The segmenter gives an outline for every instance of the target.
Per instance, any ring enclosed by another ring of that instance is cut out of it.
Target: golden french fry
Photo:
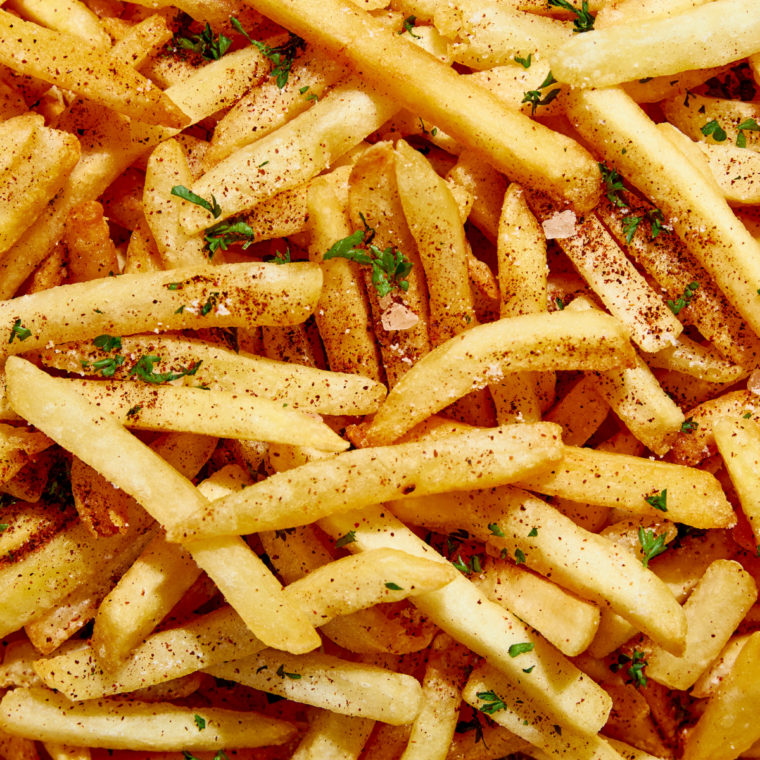
[[[748,749],[760,738],[760,727],[756,718],[756,705],[758,697],[757,667],[760,656],[760,634],[754,634],[744,647],[729,675],[708,702],[706,709],[694,729],[687,738],[684,748],[684,759],[693,760],[727,760]]]
[[[73,704],[64,697],[42,689],[18,689],[6,695],[0,706],[0,725],[18,735],[53,742],[119,749],[193,750],[264,746],[284,743],[295,735],[296,729],[292,724],[259,714],[206,707],[177,707],[169,703],[148,704],[127,700]],[[194,718],[195,714],[206,720],[206,729],[200,732]]]
[[[573,386],[567,394],[551,409],[544,416],[545,421],[553,422],[560,425],[563,430],[562,438],[565,445],[576,446],[583,446],[608,416],[610,406],[607,402],[595,389],[597,384],[594,375],[589,375]]]
[[[577,143],[537,124],[521,114],[509,110],[496,99],[396,33],[354,6],[347,0],[334,0],[310,8],[289,0],[255,0],[252,5],[285,27],[346,60],[373,85],[464,145],[485,155],[494,166],[518,182],[532,183],[559,199],[567,200],[581,212],[594,206],[600,191],[600,181],[593,160]]]
[[[604,506],[623,508],[635,513],[656,516],[662,511],[645,500],[649,497],[659,496],[666,490],[665,504],[668,519],[703,528],[733,527],[736,518],[717,480],[710,473],[664,462],[654,462],[638,457],[574,447],[565,447],[564,458],[560,464],[543,473],[519,481],[516,485],[547,495],[559,495],[576,501]]]
[[[728,64],[757,52],[756,36],[760,27],[760,18],[756,4],[750,0],[729,0],[721,5],[709,3],[674,16],[640,20],[637,15],[636,22],[611,26],[576,36],[557,51],[548,55],[556,80],[578,87],[605,87],[629,80],[677,73],[692,69]]]
[[[85,282],[117,274],[119,270],[116,248],[110,236],[109,228],[100,203],[93,201],[75,206],[68,215],[63,242],[68,251],[67,265],[70,283],[78,283]]]
[[[760,279],[760,259],[758,245],[737,219],[718,191],[713,189],[683,157],[676,147],[666,139],[641,109],[619,89],[574,91],[568,94],[568,114],[575,127],[597,146],[604,158],[618,168],[628,180],[657,205],[696,259],[706,268],[731,304],[756,332],[760,330],[760,304],[756,295]],[[706,8],[719,8],[711,4]]]
[[[320,461],[311,462],[288,472],[281,472],[237,494],[194,509],[188,505],[175,517],[166,516],[167,536],[170,541],[188,541],[210,535],[236,535],[262,531],[283,529],[305,524],[328,515],[391,499],[505,483],[522,477],[523,473],[541,471],[559,459],[562,449],[557,427],[548,423],[538,423],[534,425],[514,425],[480,431],[426,443],[409,443],[391,447],[354,450]],[[361,480],[351,477],[360,470]]]
[[[716,693],[722,683],[733,669],[741,651],[751,638],[750,634],[732,636],[708,669],[704,671],[692,688],[691,693],[697,698],[710,697]]]
[[[485,657],[508,676],[514,684],[519,682],[519,691],[541,703],[546,711],[565,725],[571,725],[584,734],[595,733],[606,720],[610,704],[609,698],[595,684],[579,676],[579,672],[553,648],[507,611],[490,601],[462,576],[440,590],[414,597],[412,602],[445,632],[480,656]],[[401,549],[411,554],[446,561],[386,510],[376,506],[341,515],[335,515],[321,520],[319,525],[335,539],[353,530],[356,540],[347,546],[351,551],[364,551],[385,546]],[[509,655],[509,646],[525,642],[534,643],[534,649],[518,661]],[[531,679],[523,677],[523,668],[532,666]]]
[[[287,697],[295,701],[327,708],[342,714],[373,719],[394,725],[400,725],[412,722],[420,712],[422,700],[422,690],[418,681],[410,676],[394,673],[379,667],[350,662],[328,655],[317,653],[295,656],[273,649],[268,649],[250,657],[214,666],[205,670],[216,677],[232,680],[257,689]]]
[[[459,335],[437,348],[415,365],[394,388],[376,415],[367,432],[368,439],[372,445],[390,443],[424,419],[472,390],[501,379],[506,372],[541,371],[560,369],[605,369],[632,365],[635,359],[623,327],[617,320],[602,314],[572,314],[557,313],[528,315],[479,326]]]
[[[309,446],[326,451],[344,451],[351,445],[335,433],[322,421],[290,408],[279,401],[242,396],[229,392],[214,391],[207,388],[161,386],[151,387],[148,383],[69,380],[60,379],[59,384],[80,394],[119,421],[124,427],[149,430],[189,432],[228,438],[238,438]]]
[[[64,33],[56,32],[19,19],[0,10],[0,27],[4,40],[0,62],[19,72],[31,75],[73,91],[139,121],[176,128],[186,127],[191,121],[169,96],[131,68],[118,63],[96,48],[88,46]]]
[[[60,4],[51,2],[47,0],[13,0],[4,4],[6,8],[15,10],[22,17],[39,25],[72,35],[96,47],[107,49],[111,47],[111,40],[101,25],[96,14],[83,3],[78,0],[65,0]]]
[[[288,323],[295,324],[306,319],[316,306],[322,281],[321,270],[311,263],[295,263],[284,267],[273,264],[228,264],[214,268],[200,267],[138,275],[123,275],[117,278],[69,285],[0,304],[0,319],[9,338],[0,355],[5,356],[43,347],[48,343],[91,338],[107,333],[133,333],[160,328],[172,329]],[[86,299],[94,305],[82,313],[81,303]],[[50,321],[48,315],[55,312],[60,318]]]
[[[303,738],[292,756],[292,760],[356,760],[361,753],[376,723],[372,719],[339,714],[328,710],[320,710],[311,722],[309,729]]]
[[[658,646],[648,655],[647,676],[670,688],[685,690],[692,686],[719,653],[757,598],[757,587],[751,576],[736,562],[717,560],[709,568],[684,605],[684,610],[688,624],[685,651],[677,657]]]
[[[746,377],[747,371],[743,367],[724,360],[714,348],[697,343],[684,335],[679,335],[678,344],[653,354],[644,355],[645,362],[651,367],[670,370],[693,376],[714,383],[734,383]]]

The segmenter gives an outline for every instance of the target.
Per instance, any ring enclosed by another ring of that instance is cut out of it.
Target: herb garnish
[[[532,53],[529,53],[527,58],[522,58],[518,56],[514,56],[513,60],[517,63],[523,66],[523,68],[528,69],[530,68],[532,61]]]
[[[699,427],[699,423],[694,421],[692,416],[684,421],[681,426],[680,432],[685,433],[691,432]]]
[[[517,657],[521,654],[529,652],[534,649],[534,643],[527,642],[525,643],[520,643],[511,645],[508,650],[508,653],[511,658]]]
[[[179,373],[170,372],[162,373],[153,373],[153,365],[162,361],[160,357],[153,355],[143,355],[130,371],[129,375],[135,375],[145,382],[153,384],[160,384],[181,378],[181,377],[195,375],[198,369],[202,365],[202,360],[197,361],[191,368],[182,369]]]
[[[416,16],[410,15],[404,20],[403,25],[403,29],[396,34],[401,35],[405,32],[409,32],[410,36],[417,39],[421,39],[421,36],[417,35],[413,32],[416,22]]]
[[[387,589],[396,591],[403,590],[402,587],[401,587],[396,584],[392,582],[389,582],[384,584]]]
[[[194,715],[194,720],[197,726],[199,731],[200,731],[204,730],[206,726],[206,722],[204,718],[198,715]]]
[[[498,711],[506,709],[506,703],[493,691],[489,691],[487,692],[481,692],[477,693],[477,698],[489,704],[480,706],[478,709],[489,716]]]
[[[236,243],[242,243],[243,250],[247,249],[254,241],[255,234],[252,228],[238,216],[221,222],[205,230],[204,237],[209,258],[210,260],[219,248],[227,251],[229,245]]]
[[[267,58],[272,62],[273,66],[269,76],[274,78],[277,85],[280,90],[285,87],[297,52],[305,48],[306,42],[301,38],[291,33],[287,42],[279,46],[271,47],[265,43],[252,39],[245,31],[237,18],[231,15],[230,20],[233,27],[240,33]]]
[[[717,120],[713,119],[704,125],[700,130],[704,136],[712,136],[716,142],[724,142],[727,138],[727,134],[723,128],[719,124]]]
[[[286,677],[292,680],[300,680],[302,676],[297,673],[289,673],[284,670],[284,664],[281,664],[279,668],[277,669],[276,674],[282,678]]]
[[[746,138],[744,132],[747,131],[760,131],[760,126],[754,118],[747,118],[738,127],[738,133],[736,141],[737,147],[746,148]]]
[[[355,531],[350,531],[343,536],[342,536],[335,541],[335,548],[342,548],[348,544],[356,541],[356,535]]]
[[[645,501],[651,505],[651,506],[660,511],[667,512],[667,489],[663,489],[660,493],[647,497],[645,497]]]
[[[219,60],[228,51],[233,41],[221,33],[215,36],[209,23],[206,23],[205,29],[199,34],[192,34],[188,36],[179,35],[179,31],[174,37],[174,43],[178,48],[189,50],[200,55],[207,60]]]
[[[10,338],[8,342],[10,345],[16,337],[20,341],[24,341],[33,335],[31,331],[21,325],[21,319],[17,319],[11,329]]]
[[[626,683],[632,683],[636,689],[647,686],[648,680],[642,670],[649,664],[644,658],[646,653],[633,649],[633,658],[623,654],[618,655],[618,662],[610,665],[610,670],[615,673],[630,662],[631,664],[626,671],[630,678]]]
[[[581,9],[577,9],[566,0],[548,0],[548,6],[560,8],[575,14],[573,33],[581,33],[593,30],[595,18],[589,12],[587,0],[582,0],[582,5]]]
[[[604,162],[600,162],[598,165],[607,189],[607,198],[615,207],[622,208],[629,208],[629,205],[619,193],[626,191],[625,190],[621,177],[615,168],[609,169]]]
[[[488,527],[492,535],[499,537],[505,537],[505,535],[497,523],[489,523]]]
[[[649,561],[655,557],[667,551],[668,547],[666,543],[667,534],[665,533],[656,536],[653,530],[645,531],[643,527],[639,527],[638,532],[638,539],[643,551],[642,563],[644,568],[648,568]]]
[[[682,309],[688,306],[696,291],[699,287],[699,283],[695,281],[688,284],[684,290],[683,295],[675,301],[668,300],[667,304],[674,315],[679,314]]]
[[[550,91],[542,98],[540,91],[558,82],[553,76],[551,70],[537,90],[528,91],[524,92],[524,96],[521,103],[531,103],[531,116],[535,115],[536,109],[540,106],[545,106],[552,102],[561,92],[560,88],[556,88]]]

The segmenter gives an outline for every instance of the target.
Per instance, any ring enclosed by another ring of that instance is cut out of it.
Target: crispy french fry
[[[65,0],[63,4],[58,4],[44,0],[12,0],[5,4],[6,8],[14,10],[23,18],[39,25],[72,35],[98,48],[107,49],[111,47],[111,41],[108,35],[99,22],[98,16],[83,3],[78,0]]]
[[[350,662],[328,655],[317,653],[295,656],[274,649],[268,649],[250,657],[211,667],[206,670],[216,677],[233,680],[258,689],[290,698],[295,701],[327,708],[342,714],[373,719],[394,725],[400,725],[412,722],[420,712],[422,700],[422,690],[418,681],[410,676],[394,673],[379,667]]]
[[[129,428],[149,430],[188,432],[227,438],[237,438],[304,445],[327,451],[345,451],[350,445],[332,431],[324,422],[284,406],[281,402],[200,388],[163,386],[153,387],[146,383],[69,380],[59,380],[60,384],[77,392]]]
[[[114,379],[127,379],[138,358],[144,354],[159,355],[162,359],[162,368],[180,373],[186,367],[199,366],[193,377],[199,385],[207,385],[214,390],[225,391],[269,399],[287,404],[291,408],[323,414],[369,414],[376,411],[386,392],[382,384],[366,377],[332,372],[275,361],[243,352],[237,353],[229,349],[195,340],[184,340],[170,336],[136,337],[122,339],[122,353],[125,358],[124,364],[115,369]],[[50,366],[74,372],[83,372],[83,360],[89,367],[104,356],[92,343],[71,346],[64,350],[57,348],[43,350],[44,362]]]
[[[0,62],[19,72],[31,75],[75,92],[137,120],[175,128],[187,127],[190,120],[168,95],[160,90],[150,81],[129,67],[119,64],[96,48],[85,45],[66,34],[53,31],[19,19],[0,10],[0,26],[5,42],[0,57]],[[67,62],[62,65],[61,58]]]
[[[605,87],[636,78],[673,74],[692,69],[728,64],[756,52],[756,36],[760,21],[756,5],[750,0],[730,0],[720,5],[709,3],[686,11],[670,18],[664,16],[608,27],[575,37],[549,56],[553,73],[559,82],[566,82],[576,87]],[[630,61],[635,61],[635,75],[631,76]]]
[[[123,274],[136,274],[162,271],[164,267],[155,241],[145,219],[141,208],[140,217],[130,238],[126,254],[126,259]]]
[[[545,421],[553,422],[560,425],[563,430],[562,438],[565,445],[576,446],[583,446],[608,416],[610,406],[607,402],[596,390],[596,381],[594,375],[589,375],[573,386],[570,390],[544,417]]]
[[[666,503],[668,519],[699,527],[710,528],[733,527],[736,518],[717,481],[710,473],[664,462],[654,462],[638,457],[592,450],[585,448],[565,447],[564,458],[560,464],[541,474],[520,480],[516,485],[547,495],[559,495],[576,501],[604,506],[623,508],[635,513],[657,516],[660,511],[647,502],[645,498],[667,492]]]
[[[320,710],[311,723],[309,730],[303,738],[292,756],[292,760],[357,760],[376,723],[370,719],[344,715],[327,710]]]
[[[505,482],[522,477],[522,473],[540,471],[559,459],[562,450],[557,427],[546,422],[533,425],[515,425],[464,434],[431,443],[409,443],[391,447],[355,450],[321,461],[314,461],[288,472],[281,472],[241,492],[209,505],[183,509],[181,516],[166,516],[167,536],[170,541],[186,541],[208,535],[236,535],[265,530],[283,529],[305,524],[328,515],[391,499],[446,491],[452,488],[464,489]],[[361,481],[350,477],[357,471],[362,471]]]
[[[659,131],[640,108],[620,90],[612,88],[592,91],[574,91],[568,95],[568,112],[575,127],[598,147],[604,158],[615,165],[629,180],[658,206],[693,255],[706,269],[734,307],[755,331],[760,330],[760,312],[755,283],[760,281],[760,258],[757,254],[758,245],[736,218],[720,194],[707,184],[699,172],[683,159],[682,155]],[[706,8],[719,8],[711,4]]]
[[[7,342],[1,355],[6,356],[42,347],[47,343],[91,338],[104,333],[135,333],[160,327],[164,329],[201,328],[219,326],[251,326],[258,324],[297,323],[304,320],[316,306],[322,281],[321,270],[311,263],[295,263],[285,267],[269,264],[229,264],[211,269],[200,267],[138,275],[123,275],[115,280],[108,279],[70,285],[3,303],[0,307],[0,320],[6,324],[6,334],[14,342]],[[82,314],[81,303],[85,299],[95,305]],[[54,311],[60,316],[58,320],[50,320],[47,315]],[[208,296],[209,287],[219,288]]]
[[[3,424],[0,424],[0,483],[4,484],[15,476],[31,459],[51,445],[51,440],[43,434]]]
[[[721,684],[732,671],[740,653],[751,637],[751,634],[732,636],[712,663],[708,669],[704,671],[692,688],[691,693],[697,698],[711,697],[719,688]]]
[[[710,346],[702,346],[684,335],[680,335],[676,346],[664,349],[654,354],[644,355],[645,362],[651,367],[670,370],[697,377],[706,381],[716,383],[734,383],[746,377],[747,371],[742,367],[722,359],[719,353]]]
[[[375,417],[367,432],[368,439],[374,446],[395,440],[418,423],[468,392],[500,379],[506,372],[541,371],[560,369],[605,369],[630,365],[636,360],[622,325],[617,320],[602,314],[557,314],[527,315],[476,327],[448,341],[420,361],[393,389]]]
[[[100,203],[93,201],[74,207],[67,218],[64,243],[68,251],[68,280],[72,283],[80,283],[118,274],[119,268],[116,250]]]
[[[97,703],[91,702],[74,705],[66,698],[41,689],[20,689],[8,694],[0,705],[0,725],[18,735],[67,744],[79,744],[117,749],[197,750],[239,746],[250,747],[284,743],[295,735],[295,728],[292,724],[255,713],[200,707],[177,707],[168,703],[148,704],[127,700],[115,700]],[[206,729],[201,733],[194,719],[196,713],[206,721]]]
[[[552,716],[586,734],[593,733],[606,721],[610,699],[588,680],[579,676],[575,668],[542,639],[536,636],[514,616],[488,600],[462,576],[439,591],[414,597],[413,603],[454,639],[486,658],[511,678],[513,682],[519,681],[519,690],[539,701]],[[336,539],[353,529],[356,540],[347,546],[353,551],[363,551],[384,546],[398,548],[409,553],[445,561],[386,510],[379,507],[367,507],[362,510],[321,520],[320,526]],[[507,654],[510,645],[526,641],[534,642],[534,649],[518,662]],[[529,680],[522,676],[522,668],[534,666]]]
[[[688,623],[685,652],[679,658],[657,646],[648,657],[647,676],[668,687],[685,690],[692,686],[722,649],[741,620],[757,598],[757,588],[751,576],[736,562],[717,560],[709,568],[683,607]]]
[[[567,200],[582,211],[593,206],[601,189],[592,158],[573,141],[540,127],[529,119],[504,107],[492,96],[464,79],[445,65],[352,5],[348,0],[334,0],[314,8],[278,0],[255,0],[253,6],[287,28],[333,53],[338,53],[381,91],[388,94],[463,144],[484,154],[494,166],[517,181],[532,182],[556,197]],[[541,144],[539,152],[529,147]]]
[[[708,703],[705,711],[686,741],[684,748],[684,759],[689,760],[727,760],[748,749],[760,736],[760,726],[756,720],[756,704],[758,697],[757,663],[760,657],[760,634],[754,634],[747,643],[738,658],[731,672]]]

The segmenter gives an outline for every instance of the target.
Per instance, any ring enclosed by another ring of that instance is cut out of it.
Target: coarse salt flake
[[[571,210],[564,211],[555,213],[554,215],[542,223],[542,226],[547,240],[554,239],[561,239],[573,237],[576,233],[575,227],[577,219],[576,214]]]
[[[387,331],[396,330],[406,330],[411,328],[419,322],[419,318],[414,312],[404,305],[399,303],[394,303],[382,313],[381,320],[383,328]]]

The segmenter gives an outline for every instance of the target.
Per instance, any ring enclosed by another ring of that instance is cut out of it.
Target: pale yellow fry
[[[121,173],[139,157],[163,140],[176,135],[178,130],[154,127],[127,119],[106,108],[92,105],[95,113],[94,126],[81,137],[82,157],[59,193],[31,227],[0,260],[0,296],[10,298],[21,284],[50,253],[62,236],[66,220],[71,209],[81,203],[97,199]],[[255,48],[250,47],[230,54],[199,69],[185,80],[169,88],[165,93],[186,112],[191,108],[193,124],[232,103],[249,88],[252,74],[261,63],[261,56]]]
[[[756,293],[760,282],[760,247],[736,218],[720,194],[709,186],[698,171],[691,166],[638,106],[620,90],[572,91],[568,96],[568,112],[573,123],[580,132],[597,146],[602,156],[658,207],[694,256],[706,269],[734,307],[756,332],[760,331],[760,303]],[[719,7],[718,3],[706,7]]]
[[[596,205],[601,190],[598,169],[590,155],[575,142],[542,127],[523,115],[509,110],[490,94],[479,88],[433,57],[346,0],[326,0],[317,5],[305,5],[295,0],[253,0],[255,8],[293,32],[326,49],[341,60],[347,60],[368,82],[461,143],[464,147],[478,150],[498,169],[519,182],[532,183],[557,198],[568,201],[581,212]]]
[[[616,319],[602,314],[573,314],[560,313],[527,315],[480,326],[459,335],[437,348],[417,363],[392,390],[367,431],[367,436],[372,445],[390,443],[423,420],[469,392],[501,379],[505,373],[562,369],[605,369],[633,365],[635,358],[624,328]]]
[[[111,39],[101,25],[97,15],[84,4],[78,0],[63,0],[63,2],[54,2],[50,0],[11,0],[4,4],[4,8],[14,10],[23,18],[45,27],[72,35],[98,48],[107,49],[111,47]]]
[[[182,201],[181,222],[185,230],[191,234],[251,207],[277,193],[298,186],[322,171],[385,122],[399,107],[387,97],[373,93],[353,76],[336,88],[311,108],[272,133],[223,160],[193,184],[191,190],[204,198],[215,197],[222,209],[221,216],[215,219],[204,208]],[[310,156],[308,160],[301,160],[304,155]]]
[[[755,180],[755,176],[760,170],[760,155],[755,151],[737,147],[733,145],[717,145],[700,143],[699,146],[706,157],[709,167],[725,198],[730,204],[739,205],[757,205],[760,201],[760,189]]]
[[[184,128],[191,120],[166,93],[158,89],[152,82],[129,67],[112,60],[105,52],[63,33],[53,31],[19,19],[0,9],[0,32],[4,38],[0,52],[0,62],[21,73],[33,76],[77,93],[138,121],[175,128]]]
[[[195,387],[154,386],[141,382],[128,382],[73,380],[58,379],[61,386],[74,390],[115,418],[125,427],[146,430],[189,432],[234,439],[257,440],[308,446],[327,451],[344,451],[351,445],[335,433],[322,421],[298,411],[281,402]],[[191,386],[198,384],[191,378]]]
[[[164,17],[159,14],[155,14],[132,26],[126,34],[115,42],[110,55],[118,60],[139,70],[172,38],[172,31]]]
[[[0,253],[8,250],[29,227],[62,187],[80,158],[80,144],[73,135],[44,127],[41,116],[24,115],[5,121],[0,128],[0,141],[9,148],[3,160],[4,166],[0,172],[0,201],[2,208],[0,215]],[[30,127],[29,138],[15,150],[17,138],[12,134],[17,130],[25,135]],[[11,163],[5,163],[10,156]]]
[[[490,600],[498,603],[518,616],[536,629],[568,657],[574,657],[587,649],[593,639],[599,625],[600,613],[597,606],[580,598],[553,582],[523,567],[502,559],[488,558],[481,575],[472,577],[473,581]]]
[[[758,459],[760,455],[760,427],[754,420],[731,416],[723,416],[714,421],[712,427],[716,443],[721,454],[727,471],[740,499],[742,510],[749,521],[756,543],[760,546],[760,483],[758,483]]]
[[[237,353],[232,350],[197,340],[176,338],[171,336],[136,336],[122,339],[122,352],[126,361],[116,372],[115,379],[125,379],[139,357],[145,354],[158,355],[163,359],[160,367],[176,372],[202,362],[193,378],[196,384],[208,385],[211,389],[249,395],[288,404],[288,408],[333,415],[360,415],[374,413],[385,396],[386,390],[382,384],[366,377],[332,372],[268,359],[241,351]],[[104,356],[94,345],[88,343],[43,350],[43,361],[46,365],[73,372],[83,372],[82,360],[90,365]]]
[[[55,343],[93,338],[101,334],[121,335],[158,329],[162,330],[232,326],[251,327],[260,324],[296,324],[305,320],[316,306],[322,282],[322,273],[316,265],[303,262],[283,266],[261,263],[223,265],[212,269],[204,266],[171,271],[122,276],[63,286],[0,303],[0,322],[3,335],[8,337],[0,353],[1,357],[43,347],[51,341]],[[15,322],[32,333],[26,337],[11,337]],[[92,305],[83,309],[84,301]]]
[[[758,672],[760,660],[760,633],[755,633],[746,644],[729,676],[724,680],[717,692],[708,702],[705,710],[694,729],[687,738],[684,748],[684,760],[731,760],[750,748],[760,737],[760,723],[757,719],[757,703],[760,698]]]
[[[514,62],[514,56],[540,58],[557,50],[573,36],[571,25],[565,22],[530,14],[511,8],[506,3],[489,0],[464,0],[453,7],[443,3],[436,9],[434,19],[435,25],[446,36],[464,41],[454,47],[455,62],[477,69],[487,69]]]
[[[586,734],[593,734],[606,722],[611,702],[608,696],[583,675],[554,648],[506,610],[490,601],[462,576],[440,590],[414,597],[412,602],[441,629],[504,672],[518,691],[534,698],[557,720]],[[352,551],[364,551],[385,546],[395,548],[442,562],[447,561],[409,530],[387,510],[374,506],[343,515],[335,515],[321,520],[319,525],[335,539],[353,529],[356,540],[346,546]],[[509,656],[508,651],[511,644],[534,642],[534,650],[518,659]],[[523,669],[532,666],[531,679],[524,678]]]
[[[421,708],[422,690],[418,681],[411,676],[395,673],[376,666],[349,662],[330,655],[318,653],[294,656],[271,648],[250,657],[211,667],[205,670],[216,677],[233,680],[256,689],[286,697],[294,701],[324,707],[342,714],[368,718],[395,725],[410,723],[417,717]]]
[[[692,688],[691,693],[696,698],[710,697],[717,692],[721,684],[732,671],[740,653],[751,637],[750,634],[732,636],[708,669],[704,671]]]
[[[52,445],[52,441],[46,436],[38,432],[34,432],[4,424],[0,424],[0,484],[5,484],[15,476],[32,458]]]
[[[259,714],[206,707],[179,707],[166,703],[147,704],[123,699],[97,703],[72,704],[66,697],[41,689],[18,689],[6,695],[0,706],[0,726],[18,735],[46,741],[119,749],[181,751],[263,746],[284,743],[294,736],[296,729],[292,724]],[[207,722],[204,731],[199,731],[194,718],[197,714]]]
[[[647,676],[669,688],[685,690],[692,686],[717,656],[747,612],[757,599],[758,591],[754,581],[738,562],[718,560],[709,567],[683,607],[688,624],[685,652],[678,658],[658,646],[648,655]]]
[[[715,0],[613,0],[604,5],[597,15],[594,25],[595,29],[657,18],[670,18]]]
[[[357,760],[372,732],[375,722],[371,719],[339,714],[328,710],[322,710],[312,719],[309,729],[293,754],[291,760]]]
[[[645,362],[651,367],[676,371],[685,374],[710,382],[719,383],[730,383],[737,382],[747,375],[748,370],[724,359],[720,355],[712,346],[699,344],[682,334],[679,338],[676,346],[663,349],[657,353],[644,355]]]
[[[169,140],[154,148],[148,161],[143,199],[145,217],[157,244],[166,268],[171,269],[179,267],[201,266],[208,263],[208,255],[203,249],[205,242],[202,236],[197,235],[192,237],[184,233],[179,223],[180,206],[182,202],[178,197],[171,195],[172,187],[179,185],[189,187],[194,180],[182,148],[177,140]]]
[[[760,10],[754,0],[724,0],[718,3],[708,3],[670,18],[664,17],[613,26],[578,35],[558,50],[549,54],[549,60],[556,80],[578,87],[605,87],[629,80],[677,73],[692,69],[723,65],[739,60],[758,51],[757,37],[760,32]],[[635,74],[629,65],[635,60]]]
[[[470,653],[467,648],[451,640],[449,636],[443,634],[436,638],[431,647],[431,655],[426,668],[423,683],[423,707],[413,726],[407,747],[400,760],[445,760],[455,733],[461,700],[461,689],[464,683],[470,662]]]
[[[170,541],[186,541],[205,536],[246,534],[266,530],[279,530],[309,523],[323,517],[391,499],[506,483],[550,466],[561,457],[562,448],[558,428],[548,423],[538,423],[533,425],[515,425],[475,431],[433,442],[408,443],[395,446],[353,450],[325,460],[310,462],[291,471],[278,473],[238,494],[216,501],[209,505],[189,504],[173,518],[166,516],[167,536]]]
[[[24,101],[20,94],[19,94],[4,82],[0,79],[0,122],[3,122],[11,118],[25,114],[28,110]]]
[[[400,199],[407,222],[414,237],[424,270],[429,293],[430,323],[430,338],[433,346],[439,345],[455,335],[476,324],[472,293],[470,288],[467,265],[467,244],[463,223],[453,196],[445,181],[439,177],[424,156],[402,140],[397,143],[395,166]]]
[[[506,549],[509,557],[517,557],[529,567],[584,598],[611,609],[627,619],[671,652],[683,653],[686,639],[686,620],[681,608],[668,588],[631,553],[604,537],[586,531],[542,501],[519,489],[503,487],[486,491],[474,491],[463,494],[452,493],[412,499],[405,502],[392,502],[388,505],[403,521],[430,528],[443,528],[447,531],[463,528],[479,540],[486,541],[499,550]],[[494,524],[503,536],[495,532]]]
[[[134,498],[163,524],[182,519],[190,512],[199,511],[210,503],[189,481],[129,433],[116,421],[74,391],[69,390],[25,360],[11,356],[6,369],[11,403],[22,416],[35,420],[36,426],[52,433],[51,437]],[[282,597],[279,584],[260,559],[241,538],[236,536],[203,541],[187,547],[196,562],[207,571],[254,632],[266,643],[272,642],[295,651],[309,651],[319,644],[319,637],[301,614]],[[35,382],[38,391],[31,392]]]
[[[604,741],[600,736],[580,733],[572,724],[563,723],[558,725],[539,699],[534,697],[527,698],[518,692],[508,678],[484,660],[475,669],[468,680],[462,694],[465,702],[480,710],[490,705],[498,707],[496,700],[501,700],[505,706],[490,713],[491,719],[547,753],[550,758],[572,758],[576,760],[619,760],[619,756]],[[528,667],[528,658],[523,654],[516,657],[517,662]],[[483,700],[480,695],[489,695]],[[497,698],[491,699],[489,692]],[[529,679],[524,677],[521,682]]]
[[[588,375],[583,379],[575,384],[561,400],[543,416],[545,420],[560,425],[563,430],[563,444],[571,446],[583,446],[600,426],[608,416],[610,406],[607,402],[596,390],[596,381],[594,375]]]
[[[91,751],[89,747],[75,746],[50,742],[44,742],[43,746],[53,760],[90,760],[91,756]]]

